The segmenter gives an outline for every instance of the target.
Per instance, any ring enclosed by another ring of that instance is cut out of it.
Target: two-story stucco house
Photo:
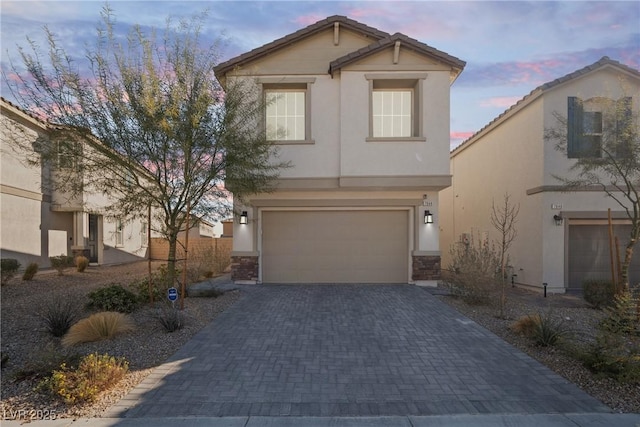
[[[50,256],[83,254],[88,257],[92,263],[105,264],[128,262],[143,259],[147,256],[148,231],[147,223],[141,220],[125,220],[111,216],[103,208],[109,204],[107,196],[88,191],[70,198],[59,189],[53,189],[48,184],[57,172],[55,168],[29,163],[26,159],[39,156],[35,149],[29,149],[45,141],[65,147],[58,139],[56,127],[17,107],[4,99],[0,99],[0,133],[1,137],[0,176],[0,250],[2,258],[16,258],[24,267],[31,262],[37,262],[41,268],[48,267]],[[57,167],[73,167],[73,157],[61,147]]]
[[[267,102],[264,124],[267,137],[279,145],[280,160],[288,161],[293,166],[282,171],[274,192],[252,195],[243,206],[234,206],[242,214],[233,226],[233,279],[238,282],[287,283],[406,283],[433,284],[440,274],[438,191],[450,185],[449,160],[450,87],[466,65],[463,61],[399,33],[392,35],[342,16],[332,16],[219,65],[216,70],[219,79],[242,75],[261,87]]]
[[[601,156],[600,145],[607,126],[614,126],[603,119],[602,109],[608,102],[625,106],[618,111],[628,117],[640,108],[640,72],[605,57],[593,64],[538,87],[454,150],[450,155],[453,184],[440,193],[441,231],[441,245],[445,254],[443,268],[449,264],[448,248],[463,241],[465,236],[478,233],[496,240],[498,236],[490,221],[492,202],[501,205],[504,194],[510,194],[512,204],[520,206],[517,224],[518,235],[510,250],[510,258],[515,282],[525,286],[540,287],[546,282],[551,292],[564,292],[568,289],[581,289],[585,279],[611,279],[608,228],[608,209],[612,209],[613,229],[623,246],[628,241],[630,222],[621,207],[598,187],[585,188],[577,192],[566,192],[557,177],[571,177],[571,167],[579,156]],[[561,151],[552,140],[545,141],[545,129],[557,129],[564,126],[569,144]],[[640,282],[640,257],[636,254],[630,273],[631,284]],[[565,118],[567,123],[558,122],[557,114]]]

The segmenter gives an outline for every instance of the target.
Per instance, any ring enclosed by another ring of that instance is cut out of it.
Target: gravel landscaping
[[[114,388],[101,394],[95,403],[69,407],[51,397],[34,391],[39,380],[35,378],[21,378],[29,368],[64,350],[59,339],[48,334],[37,312],[54,295],[63,295],[84,307],[89,292],[106,285],[117,283],[125,285],[138,278],[145,277],[147,270],[146,261],[129,265],[90,267],[83,273],[69,271],[62,277],[53,272],[41,272],[29,283],[16,278],[2,288],[1,315],[2,353],[10,358],[2,370],[1,389],[3,419],[10,418],[19,411],[23,414],[48,412],[58,418],[101,417],[106,410],[140,382],[195,334],[240,297],[241,291],[231,291],[218,298],[186,298],[185,307],[186,327],[173,333],[166,333],[156,318],[157,310],[147,305],[138,309],[131,314],[136,326],[136,330],[111,340],[78,345],[69,350],[83,355],[95,352],[124,357],[129,361],[130,370],[125,379]],[[620,384],[610,379],[597,377],[560,349],[552,347],[543,348],[533,345],[530,340],[512,332],[508,327],[520,316],[551,311],[554,315],[562,317],[568,326],[581,341],[592,340],[602,312],[588,308],[582,300],[574,296],[554,295],[544,299],[541,294],[509,287],[508,304],[505,319],[498,318],[496,308],[466,305],[459,299],[449,296],[444,289],[427,289],[443,301],[549,367],[610,407],[617,412],[640,413],[640,384]],[[90,311],[84,309],[82,317],[88,316]]]
[[[504,318],[499,318],[497,307],[467,305],[459,298],[451,297],[445,289],[431,290],[443,301],[521,350],[580,387],[586,392],[604,403],[616,412],[625,413],[640,413],[640,384],[620,383],[612,379],[595,375],[578,361],[571,357],[559,347],[538,347],[529,339],[513,332],[510,327],[516,319],[529,315],[550,313],[555,317],[564,319],[564,325],[571,333],[572,339],[579,343],[587,343],[595,337],[597,324],[604,315],[601,311],[590,308],[580,297],[569,295],[550,295],[546,298],[540,293],[517,288],[508,288],[507,307]]]
[[[240,291],[231,291],[217,298],[186,298],[183,312],[186,320],[184,328],[172,333],[166,333],[156,317],[158,310],[146,305],[131,313],[136,326],[135,331],[109,340],[78,345],[66,351],[60,346],[60,338],[54,338],[46,332],[42,319],[38,315],[39,309],[54,295],[61,295],[77,301],[82,308],[88,301],[87,294],[92,290],[115,283],[125,285],[139,278],[145,277],[147,272],[147,262],[113,266],[89,267],[83,274],[69,269],[63,277],[54,272],[41,272],[31,282],[15,278],[7,285],[2,287],[1,324],[2,353],[9,357],[6,367],[2,369],[1,390],[3,419],[13,419],[17,416],[28,419],[32,415],[47,414],[54,418],[100,417],[102,413],[150,374],[153,368],[163,362],[203,327],[236,301],[240,295]],[[35,378],[17,379],[33,366],[53,357],[61,352],[85,355],[96,352],[125,358],[129,363],[129,373],[116,387],[100,395],[95,403],[68,407],[64,404],[34,390],[39,380]],[[81,318],[91,313],[84,308]],[[160,265],[154,264],[154,270]]]

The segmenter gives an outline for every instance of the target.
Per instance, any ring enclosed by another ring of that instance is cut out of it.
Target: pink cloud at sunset
[[[480,107],[491,108],[498,108],[505,109],[510,107],[514,104],[521,99],[521,97],[515,96],[507,96],[505,97],[494,97],[486,99],[480,102]]]

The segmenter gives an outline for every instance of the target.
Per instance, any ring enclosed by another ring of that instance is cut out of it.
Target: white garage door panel
[[[268,283],[406,283],[408,279],[407,263],[408,255],[408,216],[406,211],[302,211],[270,212],[262,213],[262,252],[263,282]]]

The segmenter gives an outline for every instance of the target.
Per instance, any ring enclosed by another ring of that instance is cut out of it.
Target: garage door
[[[569,252],[568,256],[569,268],[569,288],[581,289],[585,280],[598,279],[611,280],[610,265],[610,256],[608,230],[608,225],[570,225],[569,230]],[[614,225],[614,235],[618,236],[620,244],[620,256],[624,258],[624,246],[628,240],[631,225]],[[630,269],[630,283],[640,283],[640,256],[635,256]]]
[[[262,280],[266,283],[408,283],[408,211],[387,211],[267,211],[262,213]]]

